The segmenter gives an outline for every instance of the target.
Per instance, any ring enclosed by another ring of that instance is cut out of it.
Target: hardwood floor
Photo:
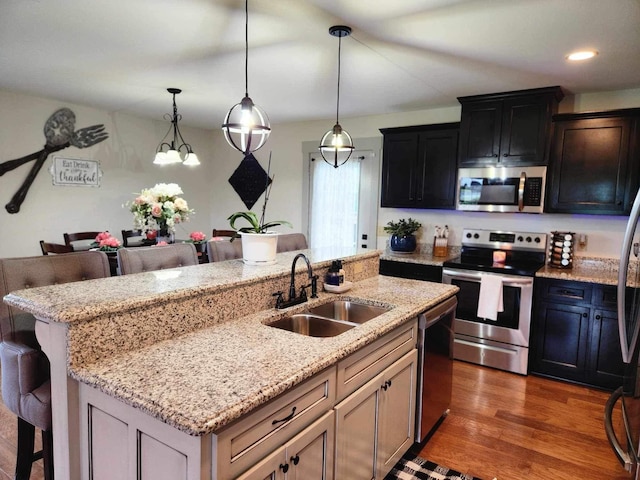
[[[421,451],[419,456],[485,480],[524,480],[630,480],[629,476],[617,461],[606,439],[603,423],[603,409],[609,393],[534,376],[522,376],[462,362],[455,361],[451,412]]]
[[[451,412],[419,454],[425,458],[486,480],[491,480],[495,477],[499,480],[629,480],[629,476],[617,462],[606,440],[603,425],[603,408],[609,393],[533,376],[522,376],[456,361],[454,365],[454,379]],[[15,464],[16,418],[0,401],[0,480],[12,480]],[[42,460],[34,463],[31,480],[43,480]],[[37,444],[39,449],[40,441],[38,433]]]

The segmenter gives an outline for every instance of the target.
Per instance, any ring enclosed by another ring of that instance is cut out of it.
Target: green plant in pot
[[[271,159],[269,159],[269,165],[267,173],[267,186],[265,193],[261,216],[259,217],[253,211],[241,211],[231,214],[228,218],[231,228],[237,233],[230,239],[233,241],[240,236],[242,240],[243,256],[244,263],[252,265],[267,265],[275,263],[275,257],[277,249],[277,239],[278,233],[270,230],[271,228],[282,225],[292,227],[291,223],[287,221],[281,220],[265,222],[265,214],[270,192],[274,177],[269,177]],[[235,223],[241,219],[247,222],[248,226],[237,228]]]
[[[398,252],[411,252],[415,251],[417,244],[415,234],[423,225],[419,222],[409,217],[408,220],[401,219],[397,222],[389,221],[384,228],[384,231],[391,234],[390,243],[390,250]]]

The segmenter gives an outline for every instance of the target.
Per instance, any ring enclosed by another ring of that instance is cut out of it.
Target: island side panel
[[[49,323],[38,320],[36,324],[36,336],[44,352],[50,361],[53,447],[54,465],[56,478],[75,480],[80,478],[80,460],[82,454],[80,450],[80,436],[78,392],[78,382],[69,377],[67,371],[67,351],[66,344],[68,324],[53,322]]]

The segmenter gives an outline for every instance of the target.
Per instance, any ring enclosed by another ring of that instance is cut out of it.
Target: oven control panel
[[[477,229],[464,229],[461,243],[464,246],[471,246],[505,250],[517,250],[538,251],[545,252],[547,244],[547,234],[534,232],[518,232],[500,231]]]

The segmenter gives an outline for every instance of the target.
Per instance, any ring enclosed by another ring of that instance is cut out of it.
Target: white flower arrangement
[[[175,233],[175,225],[189,220],[189,215],[194,214],[193,210],[189,209],[187,201],[180,196],[183,192],[179,185],[172,183],[160,183],[151,188],[142,190],[132,202],[128,202],[126,205],[134,215],[134,227],[141,230],[145,233],[157,230],[167,230],[168,233]]]

